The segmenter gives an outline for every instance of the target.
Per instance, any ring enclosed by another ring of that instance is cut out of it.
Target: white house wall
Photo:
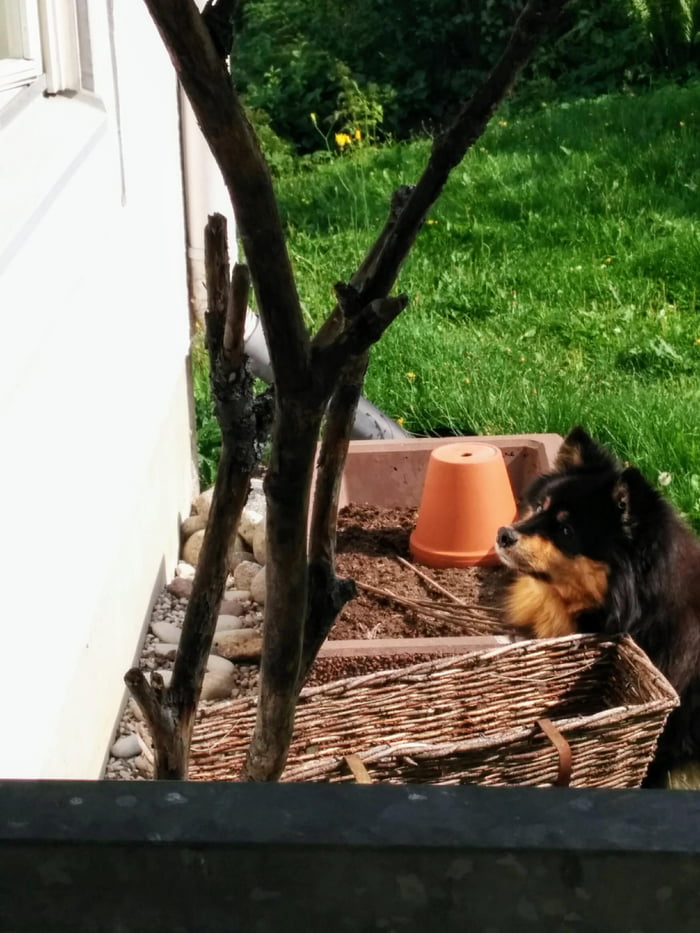
[[[99,777],[124,691],[122,676],[131,664],[155,595],[173,571],[177,558],[179,517],[187,513],[192,487],[187,369],[189,331],[177,93],[172,67],[141,1],[114,2],[114,23],[110,24],[107,0],[88,0],[96,94],[39,100],[0,130],[0,454],[2,599],[0,603],[0,777]]]

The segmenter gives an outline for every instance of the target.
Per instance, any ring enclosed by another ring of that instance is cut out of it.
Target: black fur
[[[566,509],[570,528],[564,542],[556,546],[609,564],[610,572],[606,599],[602,607],[582,613],[575,619],[578,630],[606,633],[628,632],[678,691],[682,705],[670,715],[645,784],[652,787],[662,783],[669,768],[691,759],[700,759],[700,542],[671,506],[646,480],[636,468],[625,468],[580,428],[573,429],[564,442],[553,472],[536,480],[525,495],[525,505],[535,511],[544,499],[550,507],[546,511],[556,513],[559,504]],[[541,514],[536,512],[529,521],[536,522]]]

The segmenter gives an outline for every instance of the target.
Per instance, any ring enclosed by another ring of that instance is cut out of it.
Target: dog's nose
[[[498,546],[502,548],[507,548],[513,545],[517,541],[519,536],[517,531],[511,526],[504,526],[498,529],[496,539]]]

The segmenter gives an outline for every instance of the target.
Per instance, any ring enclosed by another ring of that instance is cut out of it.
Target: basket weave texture
[[[571,787],[639,787],[669,712],[679,703],[676,692],[629,637],[576,636],[520,642],[483,653],[437,659],[394,671],[377,672],[304,689],[297,708],[294,735],[282,781],[353,781],[344,756],[358,755],[373,782],[505,785],[551,785],[557,780],[559,755],[535,722],[547,717],[570,744],[573,760]],[[256,718],[255,699],[225,701],[200,710],[194,732],[189,777],[194,780],[237,780]]]

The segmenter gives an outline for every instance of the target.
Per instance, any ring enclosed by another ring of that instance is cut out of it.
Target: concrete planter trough
[[[605,933],[616,931],[687,933],[698,929],[700,792],[685,792],[407,786],[278,785],[15,781],[0,783],[0,929],[5,933],[275,933],[288,930],[309,933],[385,931],[459,933],[467,930]]]

